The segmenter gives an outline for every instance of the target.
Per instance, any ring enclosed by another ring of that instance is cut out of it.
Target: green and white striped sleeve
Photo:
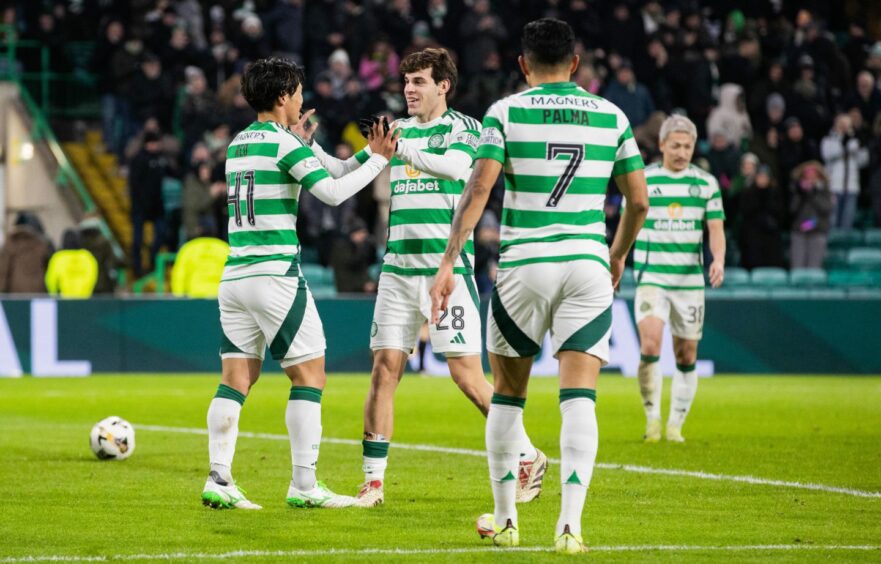
[[[288,136],[281,145],[280,154],[285,155],[278,161],[278,167],[292,176],[300,185],[326,204],[334,206],[338,205],[368,185],[389,162],[386,158],[377,154],[372,155],[358,169],[334,180],[315,155],[311,148],[303,144],[293,136]]]
[[[617,147],[612,174],[613,177],[632,172],[644,168],[644,163],[633,135],[629,122],[622,112],[617,120],[624,125],[623,130],[619,136],[617,143]]]
[[[476,156],[475,159],[486,158],[492,159],[504,164],[506,155],[505,126],[507,121],[506,110],[506,105],[503,100],[491,106],[484,117]]]
[[[716,180],[713,176],[707,174],[707,179],[709,184],[708,188],[709,197],[706,201],[706,220],[726,220],[725,216],[720,189]]]
[[[472,162],[475,157],[479,146],[480,124],[473,118],[455,112],[456,119],[453,121],[450,137],[450,144],[446,151],[448,155],[450,151],[460,151],[466,154]]]

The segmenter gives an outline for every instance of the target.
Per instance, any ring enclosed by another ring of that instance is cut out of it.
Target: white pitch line
[[[0,558],[0,563],[7,564],[47,562],[93,562],[184,559],[215,560],[261,557],[289,558],[295,557],[350,556],[385,555],[402,556],[473,554],[532,553],[553,552],[553,547],[523,547],[503,549],[491,547],[475,547],[471,548],[426,549],[386,549],[380,548],[303,550],[281,551],[243,550],[220,553],[191,553],[183,552],[152,554],[121,554],[106,556],[78,556],[56,555],[13,557]],[[745,545],[717,546],[681,545],[617,545],[588,547],[591,552],[748,552],[793,551],[874,551],[881,550],[881,546],[871,545],[831,545],[790,544],[786,545]]]
[[[594,466],[601,469],[616,470],[637,473],[685,477],[717,481],[724,481],[818,491],[867,498],[881,498],[881,492],[862,490],[821,484],[769,479],[752,476],[718,474],[699,471],[657,468],[628,464],[598,463]],[[419,444],[394,443],[394,449],[408,450],[485,457],[485,451],[473,449],[456,448]],[[174,427],[150,425],[135,425],[136,429],[164,432],[207,435],[207,429]],[[288,435],[264,433],[240,432],[239,437],[288,441]],[[322,442],[332,444],[361,445],[361,441],[351,439],[329,438],[322,438]],[[548,459],[551,463],[559,464],[559,459]]]

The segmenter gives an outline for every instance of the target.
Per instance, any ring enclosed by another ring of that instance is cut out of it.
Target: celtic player
[[[556,527],[555,546],[559,553],[586,551],[581,534],[582,511],[597,452],[596,387],[600,367],[608,361],[613,288],[620,280],[626,257],[646,214],[647,200],[642,161],[627,119],[619,108],[569,81],[580,60],[574,52],[574,33],[567,23],[550,18],[527,23],[523,32],[520,65],[530,89],[495,102],[484,119],[475,167],[455,214],[449,241],[431,292],[435,318],[445,310],[458,285],[454,275],[456,263],[482,213],[496,178],[504,169],[506,188],[503,211],[499,270],[488,319],[487,346],[496,384],[486,426],[486,445],[495,509],[477,520],[478,533],[502,547],[519,545],[518,517],[513,498],[518,451],[523,435],[523,414],[531,365],[545,335],[550,329],[553,352],[560,364],[561,458],[562,507]],[[606,244],[604,206],[606,187],[612,177],[627,198],[627,211],[610,250]]]
[[[391,165],[391,204],[388,246],[380,275],[370,345],[375,354],[370,390],[365,403],[363,453],[365,480],[358,494],[358,505],[369,507],[384,502],[384,480],[393,428],[394,394],[405,369],[407,358],[416,345],[420,329],[432,314],[428,289],[449,236],[452,216],[469,176],[478,141],[479,122],[446,106],[458,80],[455,64],[446,50],[430,48],[409,55],[400,63],[409,118],[396,121],[401,137]],[[473,278],[473,242],[470,238],[455,258],[454,272],[459,283],[443,313],[428,326],[433,351],[445,355],[454,382],[482,413],[488,413],[493,389],[484,376],[480,358],[482,347],[479,299]],[[518,501],[530,501],[539,495],[548,459],[532,446],[524,432],[518,447],[520,462],[517,473]],[[344,173],[369,157],[365,150],[345,163],[318,153],[331,172]]]
[[[698,342],[701,338],[704,315],[703,228],[706,223],[713,260],[708,271],[712,287],[718,287],[723,281],[726,244],[723,226],[724,214],[719,187],[713,176],[690,164],[697,137],[696,127],[686,116],[674,115],[664,121],[660,130],[660,147],[664,162],[647,167],[645,172],[649,191],[649,215],[637,239],[634,254],[634,267],[638,283],[634,305],[640,340],[641,358],[638,377],[647,420],[645,442],[658,442],[661,437],[661,400],[663,377],[658,364],[665,322],[670,322],[677,368],[673,377],[670,410],[666,428],[667,441],[684,442],[681,430],[694,398],[698,382],[695,367]]]
[[[209,443],[210,472],[201,496],[204,504],[216,508],[261,509],[247,499],[233,480],[231,472],[241,410],[249,390],[258,381],[266,345],[292,382],[285,418],[289,435],[293,467],[286,503],[299,507],[345,507],[355,502],[353,497],[336,495],[315,478],[321,435],[321,397],[325,382],[324,362],[325,340],[322,325],[306,281],[299,273],[299,246],[296,227],[299,194],[303,188],[330,205],[337,205],[365,186],[386,166],[396,143],[394,131],[383,136],[381,127],[375,127],[370,142],[374,154],[358,171],[334,181],[302,139],[288,129],[297,122],[302,104],[303,70],[292,62],[279,59],[260,59],[247,68],[242,79],[243,94],[257,114],[257,120],[234,138],[227,151],[226,174],[228,185],[230,253],[225,267],[218,295],[222,333],[222,380],[207,415]]]

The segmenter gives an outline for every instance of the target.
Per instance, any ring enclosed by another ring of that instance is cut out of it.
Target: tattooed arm
[[[464,190],[463,196],[454,214],[449,241],[430,293],[432,300],[432,322],[436,323],[440,312],[447,307],[449,297],[455,286],[455,279],[453,275],[453,267],[479,221],[487,202],[493,186],[502,169],[502,164],[496,160],[483,158],[475,161],[475,168]]]

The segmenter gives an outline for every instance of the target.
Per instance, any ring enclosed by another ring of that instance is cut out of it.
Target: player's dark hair
[[[452,58],[447,50],[442,48],[427,48],[420,51],[412,53],[404,58],[399,65],[400,74],[417,72],[430,67],[432,79],[438,84],[444,80],[448,80],[451,84],[446,96],[449,100],[455,90],[457,83],[457,68]]]
[[[574,55],[575,38],[573,30],[569,24],[561,20],[550,18],[542,18],[528,23],[524,28],[521,40],[523,53],[526,59],[534,66],[553,67],[569,63]]]
[[[286,95],[293,95],[299,85],[303,84],[305,78],[303,69],[292,61],[274,57],[272,58],[260,59],[248,65],[245,70],[241,80],[242,94],[252,108],[259,113],[273,110],[279,97]]]

